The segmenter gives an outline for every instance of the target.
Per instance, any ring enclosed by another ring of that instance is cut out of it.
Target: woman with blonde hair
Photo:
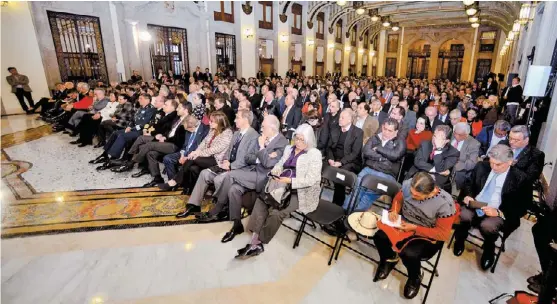
[[[228,119],[224,113],[220,111],[216,111],[211,113],[210,117],[209,132],[196,150],[188,154],[183,161],[180,161],[181,167],[173,179],[163,184],[159,184],[158,187],[163,190],[174,190],[180,183],[184,189],[183,193],[189,195],[195,184],[199,176],[200,172],[204,169],[212,167],[222,163],[224,157],[227,149],[232,139],[233,134]]]

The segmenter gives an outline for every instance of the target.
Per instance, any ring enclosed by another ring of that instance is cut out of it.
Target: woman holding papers
[[[425,172],[417,172],[412,179],[404,182],[401,190],[394,198],[388,218],[384,217],[378,224],[379,231],[373,237],[380,256],[380,262],[374,278],[375,282],[386,278],[400,259],[407,269],[408,277],[404,290],[404,296],[409,299],[413,298],[417,295],[423,275],[421,271],[421,261],[433,257],[440,248],[439,241],[443,242],[449,239],[453,222],[456,214],[456,209],[454,201],[451,195],[437,186],[431,175]]]

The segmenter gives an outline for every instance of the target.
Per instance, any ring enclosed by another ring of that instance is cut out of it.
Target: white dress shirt
[[[508,170],[502,173],[497,174],[492,170],[490,173],[482,190],[476,197],[475,199],[481,202],[488,203],[490,207],[498,209],[501,203],[501,195],[503,186],[505,181],[508,174]],[[485,188],[494,177],[496,178],[495,183],[495,189],[493,192],[491,197],[484,197],[483,193]]]
[[[358,116],[356,123],[355,124],[355,126],[361,129],[363,129],[364,123],[365,125],[365,121],[367,118],[367,116],[363,118],[359,118]]]
[[[120,102],[114,101],[116,102],[108,102],[106,106],[102,109],[99,112],[101,116],[101,121],[110,120],[112,115],[113,114],[114,114],[119,103]]]

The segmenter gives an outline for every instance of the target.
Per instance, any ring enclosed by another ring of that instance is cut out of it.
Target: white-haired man
[[[460,155],[455,167],[454,165],[455,182],[457,189],[461,189],[467,179],[476,165],[478,161],[480,147],[480,143],[470,135],[470,126],[465,122],[458,122],[453,128],[453,136],[451,140],[451,145],[460,151]]]

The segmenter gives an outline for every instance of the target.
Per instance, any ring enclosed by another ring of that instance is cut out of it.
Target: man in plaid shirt
[[[124,129],[128,126],[130,122],[134,120],[135,109],[133,104],[129,101],[130,97],[127,95],[122,94],[118,96],[118,104],[115,111],[110,120],[106,120],[102,122],[99,128],[98,136],[99,142],[95,147],[96,148],[103,147],[106,143],[106,139],[109,138],[114,131]]]

